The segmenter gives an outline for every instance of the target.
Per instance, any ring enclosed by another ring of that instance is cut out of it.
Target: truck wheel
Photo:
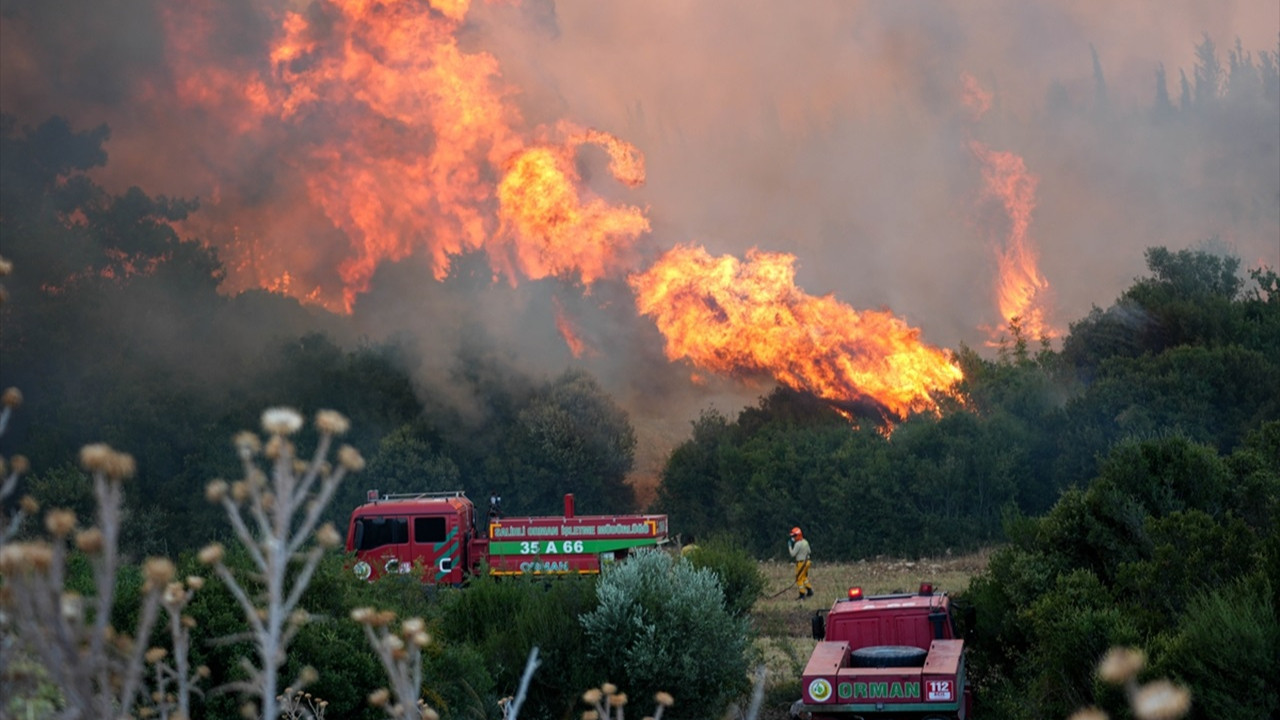
[[[851,663],[852,667],[877,668],[892,668],[919,667],[923,665],[928,653],[925,649],[912,646],[873,646],[858,649],[851,652]]]

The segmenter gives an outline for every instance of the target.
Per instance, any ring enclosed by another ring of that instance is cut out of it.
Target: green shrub
[[[604,573],[597,584],[598,607],[580,618],[586,633],[590,666],[595,674],[593,685],[612,681],[645,709],[657,691],[667,691],[676,699],[669,713],[676,718],[706,718],[719,716],[729,701],[746,691],[749,641],[746,619],[734,617],[726,606],[722,588],[714,573],[655,551],[644,551]]]
[[[758,563],[741,544],[731,538],[715,537],[705,544],[698,544],[687,556],[694,567],[707,569],[715,574],[725,595],[725,603],[730,613],[736,617],[745,617],[763,593],[766,581],[764,574],[760,571]]]
[[[466,645],[474,649],[492,676],[496,693],[502,696],[515,694],[530,650],[537,645],[541,664],[534,676],[521,714],[525,717],[561,717],[568,710],[565,698],[576,698],[596,681],[586,661],[586,640],[578,618],[595,607],[595,578],[570,576],[549,578],[479,576],[463,590],[446,591],[440,595],[442,613],[440,631],[446,644],[451,646]],[[496,708],[496,696],[488,707]]]
[[[1271,585],[1262,575],[1254,575],[1217,590],[1199,594],[1192,598],[1176,629],[1158,654],[1154,669],[1159,673],[1177,678],[1188,685],[1195,700],[1191,718],[1223,720],[1241,720],[1276,716],[1280,708],[1280,657],[1276,654],[1280,643],[1280,625],[1270,601]]]

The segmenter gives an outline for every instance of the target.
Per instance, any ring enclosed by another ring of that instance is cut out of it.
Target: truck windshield
[[[375,549],[386,545],[408,543],[408,522],[406,518],[365,517],[356,520],[355,549],[361,551]]]

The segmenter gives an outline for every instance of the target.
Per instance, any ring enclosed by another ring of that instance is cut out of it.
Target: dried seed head
[[[310,614],[304,609],[299,608],[295,610],[290,614],[289,619],[290,624],[297,626],[301,626],[307,624],[311,619]]]
[[[32,496],[28,495],[24,495],[19,502],[19,506],[22,512],[27,515],[35,515],[39,510],[39,502]],[[17,457],[13,458],[16,462]]]
[[[247,720],[257,720],[258,716],[258,710],[256,704],[252,702],[246,702],[239,708],[240,715]]]
[[[323,547],[327,549],[333,549],[339,547],[343,542],[343,538],[332,523],[325,523],[316,532],[316,538],[318,543]]]
[[[256,434],[248,431],[242,431],[234,436],[233,443],[236,449],[237,453],[241,459],[247,460],[257,454],[261,449],[261,440]]]
[[[10,458],[9,463],[11,471],[17,475],[25,475],[30,469],[30,463],[27,457],[23,455],[15,455]]]
[[[23,394],[17,387],[10,387],[5,389],[0,397],[0,406],[17,409],[23,403]]]
[[[78,620],[83,618],[83,607],[84,609],[83,597],[77,593],[71,592],[67,592],[62,595],[61,600],[61,611],[64,618],[68,620]]]
[[[605,695],[612,695],[617,692],[617,686],[611,683],[606,683],[601,686],[601,690],[603,691]]]
[[[232,483],[230,492],[233,500],[236,504],[242,504],[250,497],[250,489],[247,482],[240,480]]]
[[[375,610],[370,607],[358,607],[351,610],[350,615],[352,620],[360,624],[371,624],[375,614]]]
[[[303,667],[299,675],[299,682],[304,686],[309,685],[315,682],[319,679],[319,672],[313,667],[308,665]],[[309,698],[311,693],[306,693]]]
[[[624,693],[616,693],[609,696],[608,700],[610,707],[621,707],[626,705],[627,701],[627,695]]]
[[[375,707],[382,707],[386,705],[390,698],[390,692],[385,688],[380,688],[369,695],[368,702]]]
[[[131,454],[112,451],[108,457],[103,472],[109,480],[116,482],[133,477],[136,472],[136,462]]]
[[[275,505],[275,495],[269,491],[261,494],[260,502],[263,509],[269,511],[273,510]]]
[[[209,667],[205,665],[197,666],[196,673],[200,678],[209,678],[211,675],[211,671]]]
[[[1126,647],[1112,647],[1106,654],[1098,665],[1097,674],[1099,678],[1105,682],[1118,685],[1123,684],[1135,678],[1145,665],[1145,653],[1137,649]]]
[[[93,527],[77,533],[75,540],[76,547],[83,552],[89,554],[96,554],[102,551],[104,544],[104,538],[103,534],[99,528]]]
[[[64,509],[55,509],[49,511],[45,517],[45,524],[46,528],[51,535],[58,539],[63,539],[67,537],[76,526],[76,518],[74,512]]]
[[[377,613],[372,624],[379,627],[385,627],[390,625],[396,619],[396,612],[389,610],[382,610]]]
[[[1163,678],[1142,686],[1132,698],[1132,706],[1135,716],[1140,720],[1176,720],[1184,716],[1189,709],[1191,700],[1189,691]]]
[[[1109,716],[1103,711],[1095,707],[1090,707],[1076,711],[1067,720],[1109,720]]]
[[[0,256],[0,276],[8,276],[12,271],[12,262],[4,257]]]
[[[418,632],[409,637],[411,641],[417,648],[424,648],[431,643],[431,636],[425,632]]]
[[[332,410],[322,410],[317,413],[315,421],[316,428],[322,433],[333,435],[340,435],[344,434],[348,431],[350,424],[348,419],[339,412]]]
[[[585,692],[582,697],[583,702],[590,705],[594,705],[600,702],[603,696],[601,689],[597,688],[592,688]]]
[[[299,430],[304,422],[301,416],[293,408],[280,407],[278,408],[271,408],[263,412],[261,419],[263,429],[268,433],[275,436],[286,436],[291,435]]]
[[[421,632],[425,630],[425,624],[422,618],[418,617],[412,617],[407,619],[402,623],[401,628],[404,635],[409,636]]]
[[[172,607],[179,605],[184,602],[187,598],[185,587],[181,582],[171,582],[166,587],[162,599],[165,605]]]
[[[404,648],[404,642],[398,635],[387,635],[383,640],[383,645],[388,649],[393,650],[400,650]]]
[[[161,557],[150,557],[144,562],[143,573],[145,581],[144,587],[149,590],[167,586],[173,579],[176,573],[176,568],[171,560]]]
[[[197,621],[191,616],[183,614],[180,618],[180,623],[182,627],[187,629],[191,629],[197,626]]]
[[[347,470],[353,472],[357,472],[361,470],[365,467],[365,462],[361,455],[354,447],[347,445],[343,445],[338,452],[338,460],[341,466]]]
[[[80,461],[82,468],[90,472],[95,473],[104,471],[113,452],[109,446],[103,443],[94,443],[82,447],[80,451]]]
[[[187,587],[194,591],[202,589],[205,583],[205,579],[200,576],[193,575],[185,577],[185,580]]]
[[[663,707],[671,707],[674,703],[673,696],[664,691],[660,691],[655,694],[655,700],[657,704]]]
[[[32,572],[41,573],[47,572],[52,565],[53,555],[52,547],[48,544],[43,542],[7,543],[0,548],[0,574],[7,575]]]
[[[439,715],[435,710],[426,706],[420,707],[420,713],[422,720],[439,720]]]
[[[595,709],[590,709],[583,712],[581,716],[582,720],[599,720],[599,714]]]
[[[302,476],[308,471],[308,463],[301,459],[294,459],[292,465],[292,469],[295,476]]]
[[[226,481],[220,479],[216,479],[206,484],[205,495],[207,500],[212,503],[220,503],[227,497],[229,486]]]
[[[160,647],[152,647],[147,650],[144,656],[147,663],[154,664],[158,662],[162,659],[167,656],[167,649]]]
[[[198,555],[198,560],[205,565],[212,565],[221,563],[225,554],[225,549],[221,544],[216,542],[208,545],[201,549]]]

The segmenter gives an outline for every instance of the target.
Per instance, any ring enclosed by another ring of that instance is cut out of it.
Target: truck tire
[[[852,650],[850,663],[853,667],[876,668],[894,668],[919,667],[924,664],[928,651],[924,649],[912,646],[872,646]]]

